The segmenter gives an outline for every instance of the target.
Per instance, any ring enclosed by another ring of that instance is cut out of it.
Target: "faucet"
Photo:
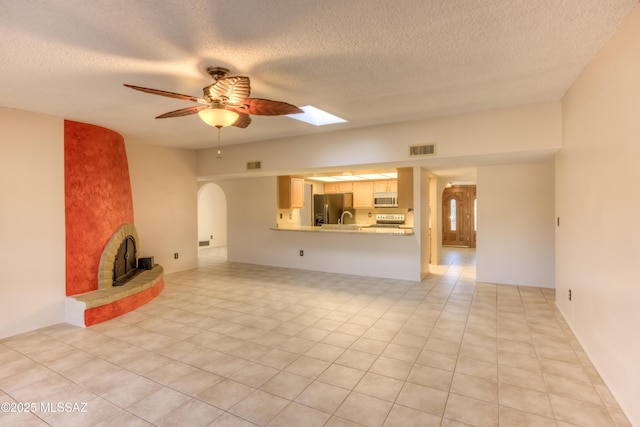
[[[344,224],[344,216],[345,214],[349,214],[350,217],[353,218],[353,214],[350,212],[345,210],[341,215],[339,224]]]

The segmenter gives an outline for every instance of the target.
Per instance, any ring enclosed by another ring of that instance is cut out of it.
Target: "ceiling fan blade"
[[[193,96],[185,95],[172,92],[165,91],[154,89],[136,86],[127,84],[124,84],[124,86],[140,91],[152,94],[178,99],[200,103],[205,104],[210,103],[204,99]]]
[[[260,115],[267,115],[271,116],[276,115],[282,115],[303,113],[304,111],[297,106],[284,102],[258,98],[248,98],[243,101],[241,106],[229,106],[238,112],[242,112],[247,114]]]
[[[212,84],[204,88],[203,87],[204,97],[210,101],[215,99],[219,99],[231,104],[236,104],[245,100],[250,95],[250,81],[248,77],[240,76],[233,76],[218,79]]]
[[[168,118],[179,117],[195,114],[204,109],[209,108],[209,105],[203,105],[199,106],[195,106],[181,109],[169,112],[156,117],[156,119]]]
[[[239,118],[231,125],[240,128],[244,128],[248,127],[251,123],[252,121],[251,117],[247,114],[239,113]]]

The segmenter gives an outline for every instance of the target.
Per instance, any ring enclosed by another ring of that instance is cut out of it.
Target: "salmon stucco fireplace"
[[[139,246],[138,234],[133,224],[124,224],[117,229],[106,244],[101,256],[98,271],[98,289],[93,291],[67,297],[66,308],[66,322],[80,326],[90,326],[116,317],[131,311],[147,303],[161,292],[164,287],[163,268],[156,264],[147,269],[138,269],[137,265]]]

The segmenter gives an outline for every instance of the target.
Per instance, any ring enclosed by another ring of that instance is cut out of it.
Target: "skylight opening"
[[[322,126],[331,124],[340,123],[346,122],[346,120],[331,114],[312,106],[304,106],[300,108],[304,111],[304,113],[294,114],[287,115],[288,117],[311,124],[317,126]]]

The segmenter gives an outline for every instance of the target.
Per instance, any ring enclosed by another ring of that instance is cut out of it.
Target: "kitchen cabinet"
[[[362,181],[358,182],[353,182],[353,209],[373,208],[373,181]]]
[[[349,193],[353,192],[353,186],[352,182],[334,182],[330,183],[324,183],[324,194],[341,193]]]
[[[406,167],[402,168],[397,169],[398,178],[397,182],[398,202],[398,208],[409,209],[413,209],[413,167]]]
[[[278,208],[282,209],[304,208],[304,179],[288,176],[278,176]]]
[[[349,193],[353,192],[353,183],[351,182],[342,182],[338,183],[338,188],[340,193]]]
[[[324,193],[327,194],[338,193],[340,192],[339,189],[338,183],[325,183],[324,186]]]
[[[373,192],[398,192],[398,184],[397,180],[381,180],[373,182]]]

